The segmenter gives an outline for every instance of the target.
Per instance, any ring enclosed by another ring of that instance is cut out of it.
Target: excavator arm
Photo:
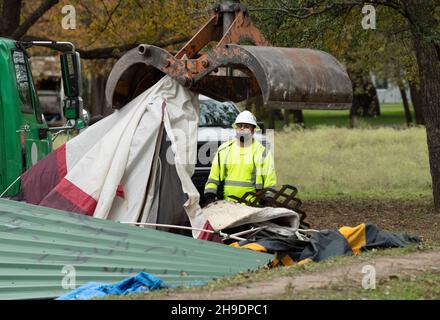
[[[252,22],[246,8],[237,1],[227,1],[214,6],[213,14],[207,23],[174,55],[159,47],[143,44],[129,51],[117,61],[107,81],[106,96],[107,103],[114,108],[120,108],[154,84],[165,75],[170,76],[186,87],[194,91],[221,101],[230,101],[239,102],[255,96],[262,95],[264,103],[267,107],[293,109],[350,109],[352,100],[352,84],[343,66],[331,55],[322,51],[310,49],[272,47]],[[206,48],[213,42],[217,43],[213,48]]]

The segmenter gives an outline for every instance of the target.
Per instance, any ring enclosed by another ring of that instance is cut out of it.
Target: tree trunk
[[[93,116],[100,115],[106,116],[112,113],[113,111],[112,109],[106,106],[105,97],[105,87],[108,75],[97,75],[91,77],[91,90],[90,105],[84,108],[88,109]]]
[[[378,98],[376,89],[368,75],[363,74],[359,75],[355,73],[351,73],[350,76],[352,80],[353,84],[353,91],[354,93],[352,107],[351,111],[352,119],[356,117],[365,117],[380,116],[380,103]]]
[[[303,110],[294,110],[292,111],[294,119],[294,123],[297,124],[302,125],[300,126],[305,127],[304,122]]]
[[[263,106],[264,104],[262,95],[260,95],[253,98],[250,98],[250,102],[251,100],[255,107],[255,109],[254,114],[259,121],[264,121],[266,118],[266,114],[265,109]]]
[[[351,110],[350,108],[349,117],[349,128],[352,129],[355,127],[355,115],[353,109],[353,104]]]
[[[421,94],[420,89],[416,83],[412,82],[409,83],[411,98],[412,104],[414,111],[416,124],[422,125],[426,124],[423,117],[422,108],[423,103],[422,102],[422,98]]]
[[[270,129],[275,129],[275,110],[273,109],[271,109],[267,112],[269,112],[268,127]]]
[[[363,115],[366,116],[374,116],[372,117],[380,116],[380,103],[377,95],[377,91],[375,87],[370,79],[369,78],[366,84],[367,91],[368,93],[366,98],[367,102],[367,103],[364,107],[364,112],[366,109],[366,114]]]
[[[0,36],[7,37],[11,37],[14,31],[19,27],[20,23],[20,17],[21,13],[22,1],[20,0],[1,0],[2,4],[1,6],[2,10],[0,16]]]
[[[358,95],[355,94],[356,85],[354,80],[353,82],[352,80],[352,84],[353,96],[352,105],[350,109],[349,116],[349,128],[352,129],[355,127],[355,120],[357,113],[357,108],[359,104],[357,101]]]
[[[377,91],[372,82],[370,82],[371,86],[370,90],[370,94],[372,97],[372,108],[371,113],[372,111],[372,116],[376,117],[381,115],[380,104],[380,102],[378,98]]]
[[[284,126],[288,127],[289,126],[289,122],[290,110],[286,109],[284,109]]]
[[[408,127],[411,126],[412,122],[412,117],[409,106],[407,95],[404,86],[400,85],[399,84],[399,88],[403,103],[404,112],[406,123]]]
[[[440,73],[439,56],[433,41],[429,42],[425,37],[431,35],[437,25],[436,21],[432,15],[434,11],[431,3],[424,0],[412,0],[407,3],[408,11],[413,42],[419,69],[420,82],[420,86],[422,97],[422,110],[426,128],[430,167],[431,172],[434,206],[436,212],[440,212]]]

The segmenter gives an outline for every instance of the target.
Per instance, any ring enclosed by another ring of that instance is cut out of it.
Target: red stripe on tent
[[[124,199],[125,199],[125,194],[123,188],[122,183],[120,183],[117,188],[116,192],[116,196],[118,196]]]
[[[216,242],[220,243],[222,242],[220,237],[219,234],[217,234],[206,232],[204,231],[199,234],[198,240],[204,240]],[[213,230],[214,232],[214,229],[208,220],[207,220],[204,225],[203,229],[208,230]]]
[[[57,185],[66,174],[57,169],[63,163],[65,164],[65,148],[61,147],[59,149],[49,154],[43,159],[39,161],[21,176],[22,184],[23,200],[29,203],[38,205]],[[65,165],[64,166],[63,165],[65,171],[66,169]],[[64,174],[61,177],[60,174]]]
[[[198,237],[199,240],[210,240],[211,236],[212,238],[212,233],[206,232],[201,232]],[[211,225],[208,220],[207,220],[204,225],[203,229],[208,230],[214,230],[212,226]]]
[[[81,209],[82,213],[89,215],[93,215],[97,204],[96,200],[88,194],[72,183],[68,180],[64,178],[57,186],[55,189],[55,192],[59,193],[61,196],[71,202],[72,204]],[[63,209],[62,207],[57,209]]]
[[[65,177],[67,174],[66,152],[66,151],[66,144],[61,145],[56,151],[57,165],[58,176],[61,178]]]

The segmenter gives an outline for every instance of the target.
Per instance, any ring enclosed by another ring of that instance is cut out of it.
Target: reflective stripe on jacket
[[[223,143],[219,148],[213,160],[209,177],[205,187],[205,194],[211,193],[216,194],[221,181],[223,181],[223,199],[235,201],[230,196],[242,197],[247,192],[254,192],[266,188],[275,188],[276,182],[276,175],[273,157],[270,151],[258,141],[255,138],[249,147],[240,147],[239,143],[235,139]]]

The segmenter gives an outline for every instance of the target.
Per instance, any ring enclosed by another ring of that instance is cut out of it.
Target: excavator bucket
[[[342,65],[331,55],[322,51],[309,49],[271,47],[252,22],[244,6],[236,2],[228,2],[215,6],[213,16],[175,56],[160,47],[143,44],[127,52],[114,66],[107,82],[106,91],[106,102],[115,109],[119,108],[150,87],[167,74],[189,89],[221,101],[232,101],[237,102],[261,95],[266,106],[274,108],[299,109],[350,109],[352,101],[352,84]],[[205,46],[214,40],[218,44],[211,49],[202,51]],[[256,45],[240,45],[244,42],[250,42]]]

